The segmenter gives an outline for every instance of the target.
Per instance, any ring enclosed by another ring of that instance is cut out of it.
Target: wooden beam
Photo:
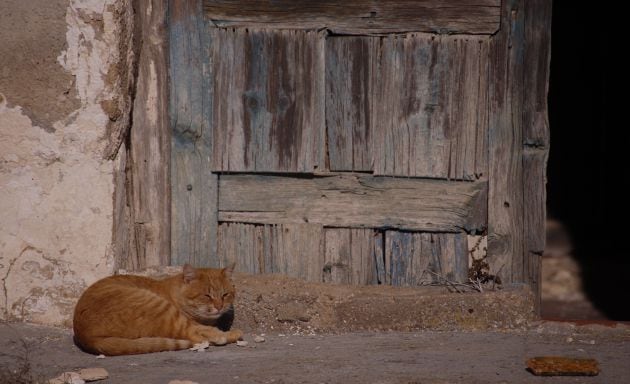
[[[485,201],[479,198],[487,187],[487,182],[459,182],[438,180],[380,177],[345,173],[332,176],[296,177],[251,175],[221,175],[219,181],[219,221],[271,224],[307,223],[338,227],[371,228],[392,228],[421,231],[452,232],[481,230],[478,225],[485,222]]]
[[[549,73],[551,42],[551,18],[552,2],[548,0],[528,0],[525,5],[525,33],[524,64],[526,71],[524,79],[524,101],[523,130],[524,128],[523,181],[525,193],[524,197],[525,213],[524,221],[525,227],[525,244],[524,277],[535,293],[536,309],[540,310],[541,274],[541,259],[545,244],[546,198],[546,170],[549,151],[549,129],[547,99],[549,84]]]
[[[523,13],[521,0],[508,0],[503,5],[502,16],[503,24],[498,34],[492,38],[490,49],[491,64],[489,77],[490,81],[489,149],[489,187],[488,224],[489,228],[488,247],[488,261],[491,274],[498,275],[503,283],[523,283],[523,194],[522,183],[523,179],[522,156],[523,152],[522,111],[522,82],[524,69],[522,64],[523,34]]]
[[[500,14],[500,0],[357,0],[338,2],[319,0],[204,0],[205,16],[215,25],[221,27],[261,27],[281,29],[317,29],[326,28],[335,33],[344,34],[371,34],[414,32],[485,34],[492,34],[499,28]]]
[[[544,246],[545,190],[545,170],[548,148],[547,102],[551,9],[551,0],[509,0],[503,4],[501,29],[492,39],[490,47],[491,62],[490,71],[489,159],[488,238],[488,260],[491,274],[499,275],[503,283],[530,283],[536,291],[540,282],[540,254]]]
[[[129,257],[133,258],[126,264],[141,269],[151,266],[166,265],[170,264],[170,178],[169,171],[171,135],[168,116],[168,97],[167,38],[165,34],[166,16],[166,3],[158,0],[137,0],[135,8],[143,11],[136,13],[137,39],[141,45],[135,49],[139,54],[133,114],[133,125],[130,132],[129,162],[131,171],[130,196],[132,228],[130,238],[131,244]]]
[[[211,101],[213,97],[211,60],[209,56],[210,44],[210,37],[201,14],[201,2],[197,0],[188,0],[178,1],[170,0],[169,4],[170,66],[170,77],[171,83],[170,106],[172,134],[171,139],[171,193],[172,197],[171,210],[172,214],[171,233],[171,264],[178,265],[188,263],[198,266],[215,266],[218,262],[216,255],[217,211],[217,176],[211,173],[212,113]]]

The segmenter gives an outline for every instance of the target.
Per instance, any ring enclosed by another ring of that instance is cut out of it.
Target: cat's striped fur
[[[76,305],[73,322],[75,341],[79,347],[90,353],[109,355],[123,355],[185,349],[196,343],[207,341],[216,346],[235,342],[241,338],[242,332],[238,330],[223,331],[216,327],[218,322],[224,317],[232,314],[235,290],[231,280],[233,266],[223,269],[197,269],[185,264],[181,274],[162,280],[130,275],[107,277],[91,285],[83,294]]]

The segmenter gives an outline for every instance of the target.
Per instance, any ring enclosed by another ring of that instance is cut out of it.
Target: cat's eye
[[[224,293],[222,297],[224,299],[230,296],[232,294],[228,293]]]

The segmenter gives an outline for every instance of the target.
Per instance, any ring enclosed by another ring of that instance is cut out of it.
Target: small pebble
[[[249,344],[248,343],[247,341],[240,340],[239,339],[236,343],[237,346],[241,347],[245,347]]]
[[[109,376],[107,371],[103,368],[85,368],[78,371],[81,378],[87,382],[89,382],[107,379]]]
[[[265,338],[261,336],[255,336],[254,341],[256,343],[260,343],[265,342]]]
[[[102,354],[99,355],[95,357],[98,359],[104,359],[106,356]]]

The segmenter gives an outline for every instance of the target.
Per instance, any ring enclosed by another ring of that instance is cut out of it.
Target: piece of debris
[[[543,357],[535,357],[527,360],[527,366],[529,371],[535,375],[540,376],[594,376],[598,375],[599,371],[598,363],[596,359],[571,358],[552,356],[547,356]]]
[[[266,341],[266,339],[262,336],[257,336],[259,335],[255,336],[254,341],[256,343],[261,343]]]
[[[245,347],[249,344],[248,343],[247,341],[240,340],[239,339],[236,343],[237,346],[241,347]]]
[[[77,372],[64,372],[57,377],[49,380],[47,384],[85,384],[85,382]]]
[[[193,347],[189,348],[189,350],[198,352],[202,352],[206,350],[210,345],[208,341],[203,341],[205,342],[198,343],[193,345]]]
[[[103,368],[87,368],[83,369],[80,369],[78,372],[80,376],[85,382],[89,382],[107,379],[109,376],[107,371]]]
[[[102,359],[106,358],[106,356],[102,354],[99,355],[95,357],[98,359]]]

